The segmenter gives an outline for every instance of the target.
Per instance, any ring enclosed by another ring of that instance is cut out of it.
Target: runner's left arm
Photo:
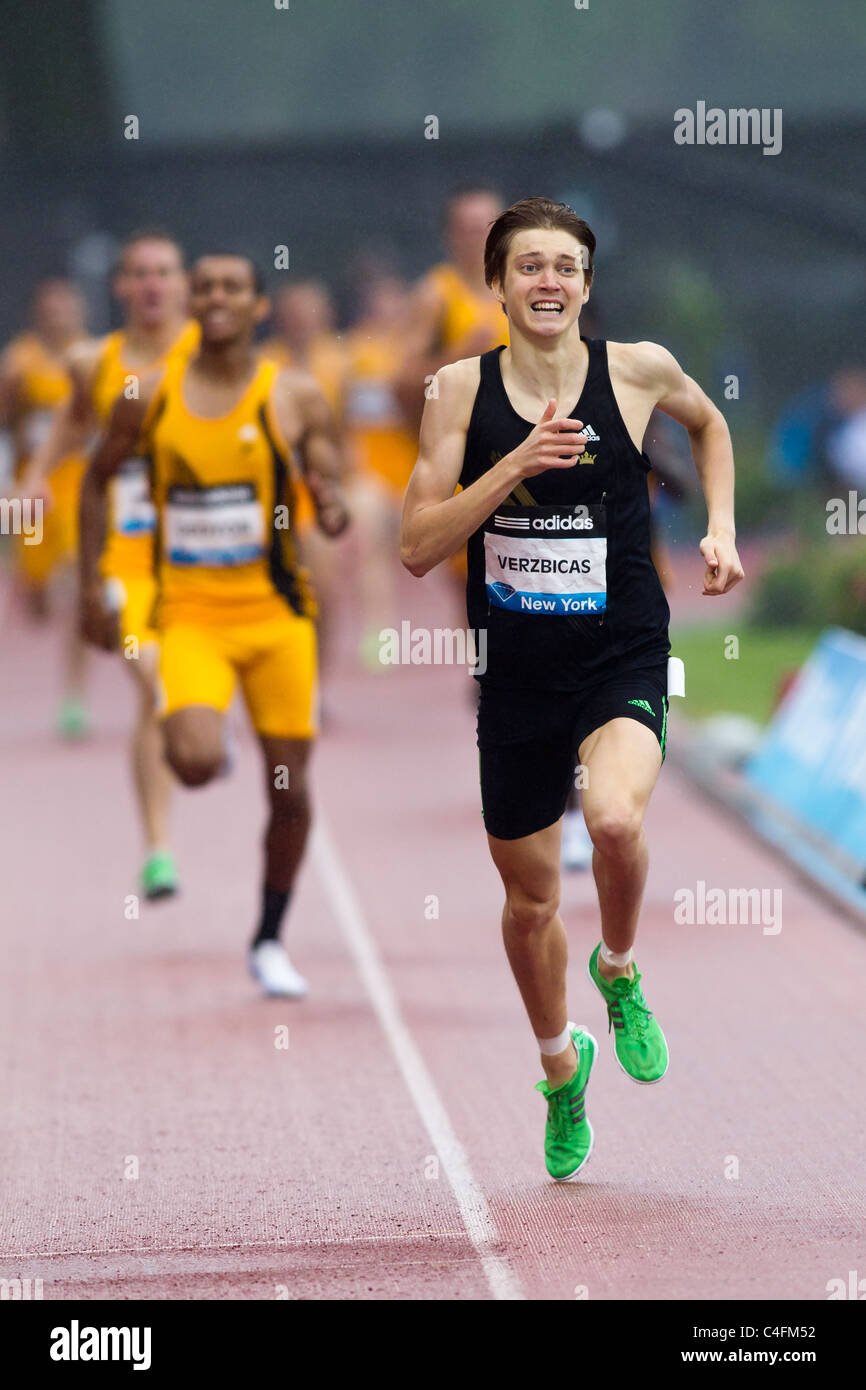
[[[350,519],[342,484],[343,462],[337,423],[331,408],[315,381],[305,374],[283,372],[275,384],[273,403],[277,421],[286,439],[294,444],[300,458],[302,471],[315,505],[318,526],[328,536],[337,537],[346,529]]]
[[[79,554],[81,629],[87,641],[106,650],[114,650],[118,640],[117,615],[106,603],[100,571],[100,561],[105,541],[107,521],[107,493],[109,482],[127,458],[134,457],[149,403],[149,394],[143,387],[140,398],[132,399],[120,394],[115,404],[106,430],[92,456],[82,482],[79,513]]]
[[[658,344],[638,344],[639,368],[652,388],[657,407],[683,425],[688,432],[693,457],[707,506],[708,516],[707,532],[699,546],[706,565],[703,595],[718,596],[727,592],[744,577],[735,543],[734,496],[734,457],[728,426],[721,412],[693,378],[688,377],[672,355]]]
[[[17,406],[20,392],[21,378],[16,361],[16,356],[13,346],[8,346],[0,355],[0,429],[12,431],[17,421]]]

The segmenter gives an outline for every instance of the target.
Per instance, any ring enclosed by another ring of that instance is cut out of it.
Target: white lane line
[[[520,1283],[504,1256],[496,1252],[501,1240],[486,1200],[472,1172],[464,1150],[455,1133],[431,1075],[406,1024],[375,943],[368,928],[355,891],[339,857],[321,810],[317,810],[311,850],[326,895],[344,936],[411,1097],[451,1185],[466,1231],[479,1257],[492,1294],[498,1300],[524,1300]]]

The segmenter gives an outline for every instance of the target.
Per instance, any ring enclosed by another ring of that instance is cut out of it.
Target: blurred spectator
[[[845,369],[836,375],[830,386],[831,403],[839,421],[829,431],[824,442],[824,446],[830,470],[836,480],[849,487],[866,489],[866,369],[859,367]]]
[[[866,367],[852,365],[841,369],[827,382],[814,384],[794,398],[784,407],[771,434],[768,458],[769,467],[778,481],[795,480],[819,485],[830,483],[853,487],[866,486]]]

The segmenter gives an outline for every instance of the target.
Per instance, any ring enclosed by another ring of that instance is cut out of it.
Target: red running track
[[[866,1269],[860,1080],[864,938],[737,825],[703,802],[668,761],[647,820],[652,862],[637,955],[650,999],[671,1041],[671,1071],[659,1087],[637,1088],[620,1072],[608,1047],[603,1007],[584,974],[597,935],[597,906],[589,877],[568,877],[563,904],[572,948],[570,1009],[603,1043],[587,1099],[597,1148],[578,1182],[554,1186],[544,1172],[537,1056],[499,940],[500,891],[479,820],[473,718],[462,671],[405,666],[371,678],[342,663],[329,688],[330,725],[314,759],[320,823],[293,907],[289,937],[294,958],[313,984],[304,1004],[262,1000],[245,973],[244,950],[255,912],[263,808],[256,748],[245,735],[234,776],[208,790],[178,794],[174,817],[184,894],[127,918],[139,853],[124,760],[130,697],[119,660],[97,657],[93,683],[98,732],[85,746],[64,747],[50,735],[56,679],[56,636],[8,618],[4,632],[0,704],[4,795],[2,1044],[7,1122],[2,1147],[2,1277],[43,1279],[44,1298],[339,1299],[825,1299],[828,1280]],[[673,893],[702,879],[708,886],[781,889],[782,932],[766,935],[760,925],[676,925]],[[416,622],[447,626],[450,612],[436,583],[406,582],[400,608]]]

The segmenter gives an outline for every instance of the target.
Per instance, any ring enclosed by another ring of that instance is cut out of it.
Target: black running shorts
[[[508,689],[481,683],[477,725],[482,806],[485,828],[493,837],[508,840],[525,837],[551,825],[561,817],[574,784],[579,746],[590,733],[616,717],[630,717],[644,724],[657,735],[664,760],[668,706],[666,657],[659,665],[599,678],[582,690],[570,692]]]

